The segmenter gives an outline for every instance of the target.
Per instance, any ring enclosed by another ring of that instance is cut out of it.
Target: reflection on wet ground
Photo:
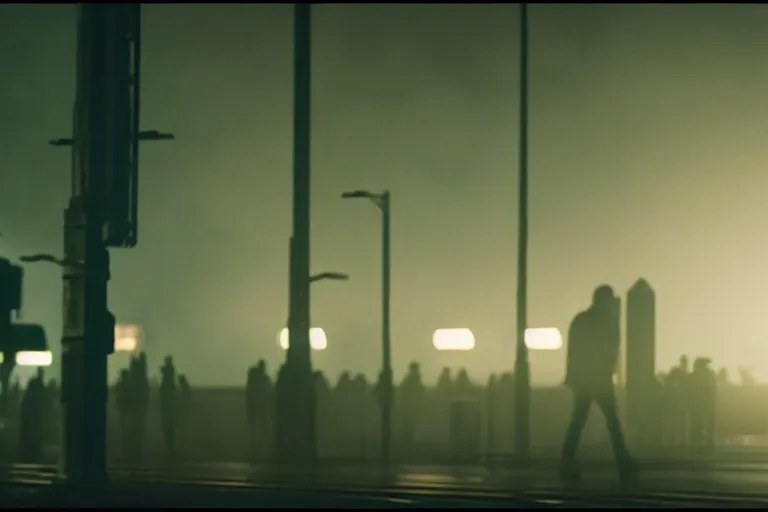
[[[222,486],[232,489],[272,489],[337,492],[394,495],[429,494],[438,500],[439,495],[473,497],[484,500],[496,500],[525,495],[537,500],[564,498],[571,500],[584,495],[605,497],[632,494],[637,499],[699,501],[703,503],[715,502],[727,507],[749,495],[750,501],[768,507],[768,472],[752,465],[687,469],[650,468],[642,473],[640,483],[633,489],[621,489],[610,467],[586,468],[583,482],[576,488],[563,488],[552,468],[538,468],[526,470],[475,467],[404,466],[385,472],[372,467],[323,465],[310,470],[298,471],[294,469],[262,466],[254,467],[242,464],[218,464],[214,465],[188,465],[181,467],[162,467],[132,471],[112,471],[114,482],[186,483],[207,486]],[[16,465],[2,468],[4,480],[32,484],[44,484],[56,481],[54,468],[50,466]]]

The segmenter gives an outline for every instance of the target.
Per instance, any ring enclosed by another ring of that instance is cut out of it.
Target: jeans
[[[592,402],[596,402],[604,417],[609,434],[615,461],[620,470],[631,462],[631,457],[627,449],[619,420],[615,394],[612,388],[599,392],[580,390],[574,390],[574,405],[570,423],[565,438],[562,450],[562,460],[564,464],[574,463],[582,431],[588,418]]]

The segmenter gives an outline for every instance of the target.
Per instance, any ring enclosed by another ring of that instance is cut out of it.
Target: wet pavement
[[[419,466],[399,466],[385,473],[373,467],[326,465],[303,471],[274,467],[237,464],[197,465],[191,464],[181,467],[168,466],[133,471],[115,470],[111,472],[113,483],[123,485],[143,485],[139,482],[166,485],[181,485],[255,492],[311,493],[316,492],[381,496],[384,500],[396,495],[404,499],[416,495],[422,499],[429,494],[431,500],[479,500],[483,502],[526,499],[552,501],[565,500],[571,502],[593,500],[607,503],[619,500],[624,505],[630,494],[634,503],[674,503],[679,506],[693,502],[702,507],[717,506],[721,507],[744,506],[746,499],[751,505],[768,508],[768,471],[750,465],[688,469],[672,468],[648,468],[643,471],[639,483],[631,489],[622,489],[611,468],[585,468],[583,482],[577,487],[566,488],[558,481],[556,471],[542,467],[527,470],[475,467]],[[50,485],[57,480],[53,466],[16,465],[3,468],[2,480],[24,484]],[[517,506],[507,502],[506,507]]]
[[[479,492],[475,493],[446,490],[356,489],[304,488],[300,487],[229,485],[129,482],[116,481],[106,486],[90,487],[55,484],[0,484],[0,502],[4,508],[276,508],[386,509],[395,508],[464,508],[468,509],[487,508],[673,508],[765,508],[765,503],[745,497],[723,500],[703,496],[655,495],[629,491],[617,492],[577,491],[544,492],[540,491],[520,491],[501,493]]]
[[[562,508],[562,504],[546,504],[537,507],[535,500],[505,498],[499,499],[488,499],[418,495],[405,497],[380,493],[350,493],[314,490],[304,490],[272,488],[236,488],[225,486],[214,486],[174,484],[155,484],[119,482],[103,487],[86,487],[51,484],[47,485],[0,484],[0,502],[4,508],[123,508],[290,508],[376,509],[405,508]]]

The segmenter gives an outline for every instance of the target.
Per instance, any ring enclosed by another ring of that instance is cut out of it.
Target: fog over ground
[[[756,5],[532,5],[531,6],[531,155],[530,324],[566,328],[572,316],[587,305],[594,285],[607,282],[623,293],[639,276],[648,279],[658,292],[658,363],[667,368],[683,353],[712,356],[715,366],[747,366],[768,377],[765,321],[766,204],[765,135],[768,124],[767,7]],[[518,13],[517,5],[337,5],[314,7],[312,267],[314,271],[335,270],[352,275],[348,283],[324,283],[313,286],[312,322],[328,331],[329,349],[316,357],[316,365],[334,375],[347,368],[374,376],[379,368],[380,233],[378,212],[369,205],[338,199],[348,189],[392,190],[392,342],[397,378],[410,360],[420,360],[430,380],[444,364],[463,365],[478,378],[513,368],[515,319],[517,171]],[[263,356],[274,370],[282,359],[276,336],[286,319],[291,196],[292,43],[290,5],[156,5],[144,6],[142,127],[175,132],[176,142],[142,146],[141,237],[136,250],[114,251],[110,303],[120,321],[142,323],[153,368],[169,352],[194,384],[244,384],[246,367]],[[75,6],[2,4],[0,8],[0,253],[11,258],[30,252],[61,253],[63,212],[69,192],[69,158],[66,150],[47,147],[47,140],[70,135],[74,92]],[[44,323],[56,351],[61,329],[61,284],[56,267],[29,266],[26,272],[24,320]],[[477,350],[461,356],[435,355],[430,333],[438,327],[469,327],[477,337]],[[563,359],[549,355],[533,366],[534,383],[561,380]]]

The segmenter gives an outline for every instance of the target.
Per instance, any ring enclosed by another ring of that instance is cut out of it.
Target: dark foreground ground
[[[463,497],[417,496],[406,497],[382,492],[346,492],[314,489],[254,488],[225,486],[127,482],[117,482],[105,488],[96,489],[61,485],[21,484],[5,484],[0,486],[0,499],[4,508],[34,508],[61,507],[84,508],[317,508],[354,509],[419,508],[511,508],[532,506],[530,501],[492,499],[486,501]]]
[[[0,469],[0,507],[116,507],[321,508],[561,508],[565,507],[744,508],[768,508],[768,465],[745,463],[688,467],[646,467],[637,486],[622,489],[609,466],[586,467],[584,481],[578,487],[566,488],[557,480],[554,468],[544,466],[526,470],[504,468],[404,466],[385,473],[371,467],[326,465],[303,471],[236,464],[170,466],[136,471],[114,470],[109,487],[99,489],[68,486],[58,482],[53,466],[10,465]]]
[[[340,489],[313,487],[264,486],[259,487],[201,484],[127,482],[115,482],[101,489],[53,484],[0,484],[0,502],[3,508],[263,508],[324,508],[347,509],[433,508],[670,508],[764,508],[766,504],[748,497],[731,498],[727,501],[703,496],[663,495],[629,492],[583,491],[557,492],[538,491],[472,492],[446,489],[437,491],[425,489]]]

